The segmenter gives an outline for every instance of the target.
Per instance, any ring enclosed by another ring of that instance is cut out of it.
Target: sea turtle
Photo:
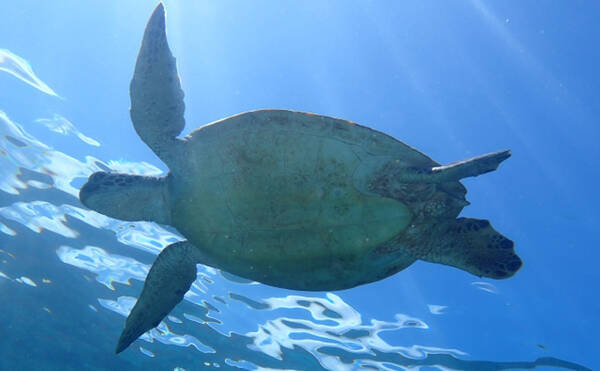
[[[163,4],[159,4],[147,24],[130,87],[132,123],[139,136],[169,168],[170,172],[163,178],[103,172],[93,173],[78,195],[83,205],[111,217],[129,221],[146,220],[173,226],[188,240],[165,247],[150,269],[140,296],[128,317],[116,350],[118,354],[145,332],[156,326],[182,299],[196,278],[196,264],[205,264],[242,277],[278,287],[301,290],[341,290],[383,279],[404,269],[418,259],[457,267],[478,276],[500,279],[512,276],[522,265],[514,251],[512,242],[494,230],[488,221],[457,217],[464,206],[466,190],[458,180],[492,171],[510,155],[510,151],[502,151],[443,166],[411,147],[381,132],[347,121],[315,114],[285,110],[261,110],[243,113],[200,127],[184,139],[176,138],[184,127],[184,103],[175,61],[167,44]]]

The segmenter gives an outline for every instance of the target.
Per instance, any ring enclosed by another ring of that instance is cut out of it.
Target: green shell
[[[370,270],[364,259],[376,247],[403,232],[413,218],[410,208],[400,200],[381,196],[368,190],[365,183],[375,163],[386,163],[393,159],[403,166],[436,166],[434,162],[419,152],[384,134],[343,120],[299,112],[280,110],[262,110],[237,115],[203,127],[193,132],[185,143],[184,157],[177,167],[172,167],[168,181],[170,185],[172,224],[193,243],[200,245],[217,261],[227,262],[225,269],[235,274],[278,286],[307,289],[325,289],[355,285]]]

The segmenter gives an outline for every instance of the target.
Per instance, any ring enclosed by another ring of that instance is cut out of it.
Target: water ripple
[[[60,98],[60,96],[54,92],[51,88],[36,76],[30,65],[26,60],[6,49],[0,49],[0,71],[5,71],[28,84],[45,93]]]
[[[447,308],[447,306],[430,304],[428,306],[430,313],[438,315],[444,314],[444,312]]]
[[[56,253],[62,262],[92,272],[96,274],[96,280],[112,290],[115,290],[113,282],[129,285],[129,280],[132,278],[142,281],[144,280],[149,270],[149,266],[138,262],[134,259],[122,256],[115,255],[111,255],[101,248],[93,246],[86,246],[82,249],[77,249],[67,246],[60,246]]]
[[[25,284],[32,287],[37,287],[37,284],[31,279],[27,277],[23,276],[20,276],[22,277],[16,279],[17,282]]]
[[[89,177],[93,172],[110,170],[120,172],[125,172],[142,175],[158,175],[163,172],[153,165],[143,162],[110,161],[106,163],[91,156],[87,156],[84,163],[64,153],[54,149],[41,142],[27,132],[23,126],[11,120],[5,112],[0,110],[0,152],[5,158],[0,163],[0,190],[12,194],[19,194],[19,189],[27,189],[27,184],[18,178],[22,168],[50,179],[53,187],[77,198],[79,189],[72,186],[72,182],[76,179]]]
[[[10,206],[0,208],[0,216],[19,223],[25,226],[34,232],[39,233],[45,229],[69,238],[74,238],[78,236],[78,232],[66,226],[64,213],[61,213],[59,208],[45,201],[36,201],[28,203],[22,202],[15,203]]]
[[[499,292],[497,288],[492,284],[488,282],[476,281],[477,282],[472,282],[471,285],[483,291],[488,292],[494,294],[498,294]]]
[[[155,357],[155,354],[152,352],[142,347],[139,347],[140,352],[145,355],[152,358]]]
[[[4,233],[10,236],[15,236],[16,234],[16,232],[10,228],[8,227],[4,224],[0,222],[0,232]]]
[[[50,130],[65,136],[72,134],[76,136],[81,140],[86,143],[93,146],[98,146],[101,144],[93,139],[84,135],[68,120],[64,117],[55,113],[51,119],[43,119],[41,118],[34,121],[45,126]]]

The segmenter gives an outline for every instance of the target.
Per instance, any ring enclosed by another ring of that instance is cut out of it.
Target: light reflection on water
[[[161,359],[173,360],[167,357],[169,346],[194,349],[206,367],[253,369],[372,369],[395,370],[432,366],[438,369],[493,370],[528,368],[544,365],[575,369],[585,368],[552,358],[543,358],[533,362],[490,362],[465,360],[469,355],[462,350],[425,345],[393,345],[381,338],[384,331],[429,331],[429,325],[420,319],[399,312],[391,322],[373,319],[368,322],[339,296],[332,293],[261,297],[247,294],[247,288],[256,284],[204,266],[198,266],[198,278],[185,297],[186,304],[181,304],[156,328],[143,335],[132,348],[158,365]],[[87,279],[90,275],[96,279],[82,282],[92,290],[103,293],[96,302],[86,303],[89,311],[100,316],[116,315],[120,326],[135,303],[134,291],[138,293],[150,265],[137,259],[147,253],[156,255],[166,246],[182,238],[176,234],[154,223],[127,223],[111,219],[82,207],[77,200],[78,189],[72,185],[75,179],[86,178],[95,171],[107,170],[159,176],[160,169],[146,163],[103,161],[89,156],[82,162],[45,144],[27,133],[23,126],[11,120],[5,112],[0,112],[0,191],[16,196],[29,189],[37,190],[38,199],[16,201],[0,207],[0,231],[9,238],[25,238],[9,226],[21,225],[30,231],[26,241],[35,241],[35,236],[47,231],[74,242],[61,244],[56,249],[56,256],[67,267],[80,270]],[[5,50],[0,50],[0,69],[8,72],[52,96],[57,94],[35,76],[26,61]],[[64,117],[56,115],[51,119],[37,121],[52,130],[65,134],[71,133],[88,144],[99,145],[97,141],[82,134]],[[14,282],[39,290],[40,280],[0,272],[0,282]],[[89,230],[109,231],[111,240],[103,241],[107,246],[97,246],[89,240]],[[20,271],[13,266],[19,263],[10,251],[0,250],[0,259],[5,264],[12,264],[12,271]],[[491,293],[497,292],[496,288],[484,282],[473,282],[474,286]],[[429,305],[432,314],[443,314],[444,305]],[[58,191],[65,196],[56,203],[56,194],[50,191]],[[115,343],[117,338],[106,338],[99,341]],[[168,366],[172,369],[184,370],[175,363]],[[102,291],[95,288],[99,284],[109,291]],[[121,244],[117,253],[113,247],[117,242]],[[44,278],[42,283],[50,284],[51,280]],[[54,264],[49,261],[35,264]],[[53,312],[44,306],[48,315]],[[106,353],[103,357],[117,357]]]
[[[72,134],[76,136],[81,140],[86,143],[93,146],[100,146],[100,143],[93,139],[86,136],[82,133],[68,120],[64,117],[55,113],[51,119],[37,119],[35,122],[39,123],[45,126],[50,130],[65,136]]]
[[[60,97],[52,89],[35,75],[30,65],[26,60],[6,49],[0,49],[0,71],[4,71],[12,75],[28,84],[45,93],[56,97]]]

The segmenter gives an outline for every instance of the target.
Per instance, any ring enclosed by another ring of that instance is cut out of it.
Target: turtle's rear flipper
[[[522,266],[522,262],[513,249],[514,243],[496,231],[487,220],[464,218],[459,218],[446,226],[435,239],[435,244],[429,252],[422,260],[456,267],[481,277],[487,277],[497,279],[511,278]]]
[[[431,169],[432,174],[434,177],[443,179],[443,181],[452,181],[459,180],[463,178],[476,176],[496,170],[501,162],[510,157],[511,155],[509,150],[505,150],[483,155],[473,158],[457,162],[447,165],[435,167]]]
[[[142,334],[158,325],[163,318],[182,300],[196,278],[196,267],[197,248],[186,241],[182,241],[169,245],[158,255],[147,276],[142,292],[127,319],[116,349],[117,354],[125,349]]]

